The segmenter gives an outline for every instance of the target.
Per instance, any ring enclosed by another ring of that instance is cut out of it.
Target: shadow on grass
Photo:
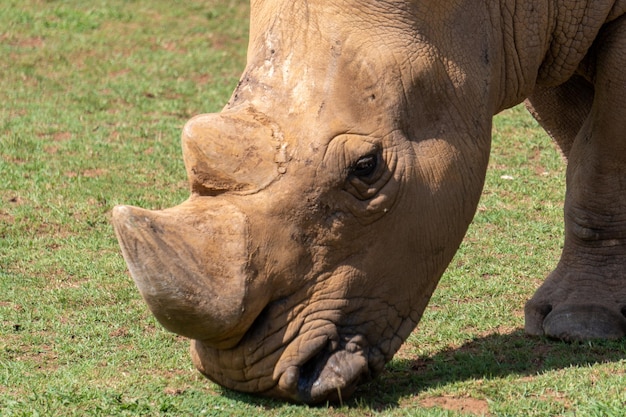
[[[430,356],[411,359],[393,360],[381,376],[358,391],[352,403],[378,410],[397,406],[400,398],[417,394],[422,391],[456,382],[474,379],[485,379],[503,377],[510,375],[531,376],[547,371],[575,366],[583,366],[618,361],[626,357],[626,341],[601,341],[570,343],[529,336],[521,329],[507,334],[494,334],[474,339],[457,348],[446,349]]]
[[[398,407],[401,398],[418,394],[422,391],[466,380],[504,377],[509,375],[530,376],[547,371],[575,366],[585,366],[599,363],[616,362],[626,357],[626,341],[598,341],[582,343],[566,343],[545,338],[529,337],[522,329],[506,334],[493,334],[471,340],[460,347],[447,349],[430,356],[418,357],[414,359],[395,359],[387,365],[385,372],[373,381],[358,389],[353,398],[343,405],[350,407],[367,407],[377,411]],[[230,398],[271,408],[282,403],[225,390],[223,394]]]

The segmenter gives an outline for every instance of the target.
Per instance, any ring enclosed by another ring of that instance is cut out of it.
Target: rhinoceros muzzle
[[[299,402],[316,403],[323,401],[340,401],[342,396],[348,397],[356,389],[357,385],[370,377],[370,372],[366,353],[367,349],[363,344],[350,340],[346,340],[338,334],[336,326],[330,322],[315,330],[301,335],[284,352],[274,371],[274,376],[278,381],[278,388],[290,398]],[[352,338],[362,342],[362,337],[356,336]]]
[[[222,349],[235,346],[257,315],[254,311],[246,311],[247,282],[253,274],[248,268],[247,227],[246,216],[233,205],[223,201],[216,202],[211,198],[198,197],[172,208],[160,211],[151,211],[129,206],[117,206],[113,211],[113,224],[132,277],[153,314],[166,329],[181,335],[201,341],[209,346]]]
[[[342,398],[351,396],[359,384],[367,380],[372,376],[369,368],[367,355],[365,350],[353,343],[349,343],[342,349],[332,352],[326,349],[322,350],[316,356],[299,368],[291,368],[284,376],[298,376],[296,400],[309,403],[318,403],[324,401],[341,402]]]

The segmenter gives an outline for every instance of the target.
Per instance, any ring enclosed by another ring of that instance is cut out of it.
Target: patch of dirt
[[[19,312],[23,312],[25,311],[23,306],[19,304],[16,304],[12,302],[0,302],[0,307],[11,308],[16,311]]]
[[[565,409],[571,409],[572,405],[568,399],[565,393],[557,391],[551,389],[547,389],[540,395],[533,395],[538,399],[543,402],[556,402],[562,404]]]
[[[88,283],[88,280],[85,279],[81,280],[76,280],[64,270],[59,268],[54,271],[51,275],[58,278],[50,281],[48,288],[50,290],[58,290],[75,289],[80,288]],[[85,306],[89,305],[89,302],[85,301]]]
[[[14,217],[10,214],[4,211],[1,211],[0,209],[0,223],[9,224],[14,224],[15,220]]]
[[[163,392],[164,392],[164,394],[172,396],[175,396],[183,394],[186,390],[181,388],[176,388],[166,387]]]
[[[71,139],[72,135],[70,132],[57,132],[53,134],[52,137],[55,142],[62,142]]]
[[[89,170],[85,170],[80,173],[78,173],[74,171],[69,171],[65,172],[65,176],[69,178],[74,178],[80,175],[87,178],[94,178],[99,177],[108,173],[108,169],[87,169]]]
[[[10,45],[19,47],[24,48],[41,48],[44,44],[44,38],[37,36],[32,37],[16,38],[11,39],[9,35],[5,33],[5,35],[0,36],[0,42],[8,41]]]
[[[487,338],[494,335],[503,336],[508,335],[512,335],[520,330],[520,327],[513,326],[499,325],[499,326],[475,333],[474,338]],[[521,311],[523,315],[523,310],[521,310]]]
[[[87,170],[83,171],[82,175],[85,177],[89,178],[93,178],[101,176],[109,172],[105,169],[89,169],[91,170]]]
[[[58,355],[55,351],[54,346],[46,344],[36,345],[37,346],[24,343],[20,343],[19,336],[5,338],[3,341],[8,343],[4,346],[4,350],[7,356],[11,361],[15,361],[31,363],[37,370],[53,371],[58,368]],[[22,325],[14,324],[14,332],[17,333],[23,331]]]
[[[236,42],[240,38],[218,33],[211,33],[206,36],[208,40],[211,44],[211,50],[228,50],[232,44]]]
[[[130,73],[130,69],[126,68],[123,68],[123,69],[112,72],[109,73],[109,78],[117,78],[126,75]]]
[[[25,202],[24,199],[19,196],[14,196],[8,199],[9,202],[14,204],[19,205],[23,204]]]
[[[441,396],[439,397],[433,397],[424,399],[420,401],[420,405],[427,408],[438,407],[443,409],[476,415],[489,416],[488,409],[488,402],[483,399],[477,399],[469,397],[462,398]]]
[[[161,49],[167,50],[165,51],[181,54],[185,54],[187,53],[187,49],[183,47],[180,46],[177,42],[173,41],[165,41],[158,44]]]
[[[214,83],[214,77],[210,74],[201,74],[193,77],[192,80],[193,80],[195,84],[202,86]]]
[[[57,146],[47,146],[43,148],[45,152],[50,155],[53,155],[58,153],[59,149]]]
[[[111,332],[110,332],[109,336],[114,338],[115,337],[126,337],[130,334],[127,328],[123,327],[121,327],[117,329]]]

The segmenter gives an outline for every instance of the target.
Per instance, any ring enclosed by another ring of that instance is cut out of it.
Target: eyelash
[[[350,170],[351,174],[358,177],[367,177],[374,173],[378,165],[378,156],[374,154],[369,154],[360,158],[353,164]]]

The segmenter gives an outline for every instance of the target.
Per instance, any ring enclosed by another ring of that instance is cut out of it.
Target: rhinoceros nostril
[[[298,391],[302,394],[309,395],[313,385],[319,378],[322,370],[327,361],[330,354],[327,348],[325,347],[300,367],[298,385]]]
[[[626,318],[626,306],[623,306],[620,311],[622,315]]]

